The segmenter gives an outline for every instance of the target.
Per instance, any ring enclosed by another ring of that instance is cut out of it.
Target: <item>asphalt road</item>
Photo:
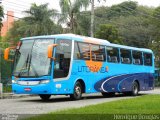
[[[100,103],[113,101],[123,99],[127,99],[134,98],[130,96],[118,95],[117,95],[113,97],[103,98],[101,94],[86,94],[88,95],[83,95],[83,99],[81,100],[75,101],[71,101],[69,98],[69,96],[52,96],[50,101],[46,102],[40,101],[42,100],[38,97],[40,96],[25,97],[23,98],[5,99],[0,99],[0,114],[42,114],[55,111],[71,108],[76,108]],[[157,90],[145,92],[141,92],[141,95],[146,94],[160,94],[160,89]]]

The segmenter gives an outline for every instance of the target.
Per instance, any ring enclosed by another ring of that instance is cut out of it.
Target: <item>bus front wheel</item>
[[[39,95],[42,100],[45,101],[46,101],[50,99],[51,95],[47,94],[41,94]]]
[[[82,95],[82,86],[80,82],[78,81],[75,83],[74,90],[73,94],[70,95],[70,98],[73,100],[77,100],[81,99]]]

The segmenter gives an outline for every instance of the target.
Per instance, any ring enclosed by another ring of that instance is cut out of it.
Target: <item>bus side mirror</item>
[[[53,45],[48,45],[48,58],[50,58],[54,60],[55,58],[52,57],[52,55],[54,48],[58,45],[56,44],[51,44]]]
[[[6,48],[4,51],[4,60],[9,61],[14,61],[9,59],[9,54],[11,49],[15,49],[17,47],[8,47],[10,48]]]

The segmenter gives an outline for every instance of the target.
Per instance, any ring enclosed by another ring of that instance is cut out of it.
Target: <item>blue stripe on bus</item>
[[[139,82],[141,86],[145,86],[146,89],[148,89],[148,87],[152,87],[153,85],[153,75],[149,73],[137,73],[133,74],[125,74],[114,76],[108,77],[101,80],[97,82],[96,83],[94,87],[96,91],[103,92],[118,92],[131,91],[132,84],[135,80],[139,80],[137,81]],[[150,84],[147,86],[146,87],[145,82],[149,83],[147,82],[148,80]],[[122,88],[124,87],[125,89]]]

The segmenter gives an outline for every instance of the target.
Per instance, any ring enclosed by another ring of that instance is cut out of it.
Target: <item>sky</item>
[[[14,16],[18,18],[22,18],[24,15],[24,13],[22,11],[26,10],[30,8],[31,3],[35,3],[39,5],[41,4],[48,3],[49,3],[49,8],[55,9],[59,11],[60,13],[59,0],[2,0],[2,6],[4,7],[4,11],[6,15],[7,11],[14,11]],[[151,7],[155,7],[160,6],[160,0],[130,0],[133,1],[137,1],[139,5],[143,5]],[[106,0],[106,2],[105,2],[102,0],[101,1],[100,3],[96,2],[99,0],[94,0],[96,1],[95,6],[96,7],[104,5],[105,6],[110,6],[121,3],[121,2],[128,1],[126,0]],[[90,9],[89,7],[88,9]]]

